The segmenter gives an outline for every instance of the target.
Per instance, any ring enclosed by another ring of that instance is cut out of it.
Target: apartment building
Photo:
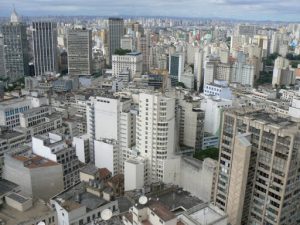
[[[293,121],[289,118],[280,117],[275,113],[270,113],[250,107],[245,107],[225,111],[223,115],[222,125],[219,163],[217,183],[214,202],[217,206],[228,213],[230,224],[253,224],[290,225],[299,223],[299,193],[300,189],[299,182],[299,169],[300,141],[299,124]]]

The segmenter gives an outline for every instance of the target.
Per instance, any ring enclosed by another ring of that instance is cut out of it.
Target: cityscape
[[[2,0],[0,4],[0,225],[300,225],[300,13],[299,0],[205,0],[125,1],[88,0],[44,0],[22,1]]]

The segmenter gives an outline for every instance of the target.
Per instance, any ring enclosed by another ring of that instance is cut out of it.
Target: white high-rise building
[[[203,59],[204,55],[203,56],[203,51],[204,50],[200,49],[199,50],[195,52],[194,67],[194,75],[196,83],[196,89],[197,91],[201,91],[203,84],[203,63],[204,63]]]
[[[104,96],[91,97],[87,105],[87,129],[90,142],[90,160],[98,165],[95,166],[102,167],[107,166],[107,161],[112,162],[109,168],[113,168],[113,173],[122,172],[124,167],[123,162],[127,157],[127,150],[135,144],[135,121],[136,113],[131,108],[131,100],[129,99],[115,97],[110,95],[108,96],[102,95]],[[103,156],[104,153],[107,158],[106,162],[99,158]],[[125,157],[123,154],[124,151]]]
[[[132,52],[134,53],[129,53],[125,55],[113,55],[112,58],[112,75],[117,77],[124,69],[128,69],[130,70],[131,78],[140,77],[142,73],[143,65],[143,57],[141,53],[139,52]]]
[[[158,181],[163,180],[163,164],[166,159],[173,156],[175,149],[175,99],[164,96],[159,93],[150,94],[142,93],[139,96],[139,113],[137,117],[137,126],[136,147],[142,157],[146,159],[146,164],[145,183],[147,184]]]
[[[68,73],[71,75],[91,75],[92,73],[92,34],[91,30],[81,29],[70,29],[68,32],[67,44],[68,48]]]

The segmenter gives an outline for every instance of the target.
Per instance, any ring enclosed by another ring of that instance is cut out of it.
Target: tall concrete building
[[[143,58],[143,72],[148,72],[150,68],[150,47],[151,49],[150,41],[150,37],[148,33],[144,34],[146,35],[141,35],[138,39],[138,52],[139,50],[142,54]]]
[[[108,22],[109,24],[108,44],[109,50],[109,60],[108,64],[111,65],[112,60],[112,56],[115,52],[115,50],[120,48],[121,46],[121,38],[123,37],[124,33],[124,20],[120,18],[109,18]]]
[[[151,94],[141,93],[139,96],[139,113],[137,117],[137,122],[136,147],[142,157],[146,159],[146,171],[144,180],[147,185],[154,182],[163,180],[163,164],[166,159],[173,156],[175,149],[175,99],[164,96],[160,94]]]
[[[81,29],[76,28],[74,29],[70,29],[68,32],[67,40],[68,56],[68,73],[71,75],[91,75],[92,73],[92,34],[91,30]]]
[[[122,172],[124,167],[123,163],[126,158],[127,150],[135,144],[135,131],[136,115],[131,109],[131,99],[120,98],[107,94],[103,94],[100,96],[90,98],[87,105],[87,121],[89,121],[87,125],[87,131],[90,142],[90,160],[100,167],[105,167],[112,169],[112,173]]]
[[[272,86],[274,87],[278,85],[278,87],[283,86],[281,85],[288,86],[291,84],[294,84],[296,79],[295,76],[294,71],[290,66],[290,61],[287,59],[282,57],[278,57],[275,61],[273,72],[272,82]]]
[[[279,115],[250,107],[232,109],[224,112],[221,135],[219,165],[217,183],[214,200],[216,205],[228,213],[230,224],[251,224],[290,225],[299,224],[300,220],[299,211],[299,205],[300,201],[299,196],[300,187],[299,182],[299,171],[300,142],[299,123],[291,121],[290,118],[279,117]]]
[[[57,53],[57,27],[56,23],[52,22],[33,22],[32,24],[33,32],[32,30],[33,46],[34,62],[35,72],[35,76],[43,75],[48,74],[56,74],[58,70]]]
[[[4,47],[4,43],[3,36],[0,32],[0,76],[1,78],[5,78],[6,76],[5,62]]]
[[[3,39],[4,51],[4,74],[0,74],[2,78],[7,78],[9,82],[14,82],[23,77],[29,74],[28,55],[28,47],[26,29],[26,25],[22,23],[15,10],[11,13],[11,19],[9,23],[2,25],[1,30],[3,35]],[[0,48],[0,59],[2,54]],[[1,49],[1,42],[0,47]],[[0,70],[1,73],[1,67]]]
[[[176,85],[176,83],[181,81],[181,77],[184,71],[184,54],[180,53],[176,53],[169,56],[169,74],[171,79],[172,85]]]

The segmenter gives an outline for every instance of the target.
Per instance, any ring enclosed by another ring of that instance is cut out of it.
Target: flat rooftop
[[[20,202],[18,203],[23,203],[29,200],[29,199],[24,197],[20,195],[15,193],[11,193],[11,194],[6,197],[8,197],[14,200],[15,201]]]
[[[92,210],[97,208],[107,203],[103,198],[99,197],[88,192],[86,192],[85,184],[81,182],[81,183],[78,184],[66,190],[60,194],[54,197],[55,202],[56,201],[64,208],[68,211],[72,211],[74,209],[84,206],[88,209],[86,210]],[[80,196],[80,201],[78,201],[77,196]]]
[[[18,185],[14,183],[4,179],[0,179],[0,196],[4,195],[9,192],[14,190],[14,189],[18,187]]]
[[[22,225],[29,222],[34,221],[34,223],[38,222],[40,220],[37,218],[43,217],[47,215],[52,215],[54,216],[55,214],[46,204],[38,200],[33,203],[33,207],[24,212],[21,212],[11,207],[6,204],[4,204],[0,210],[0,220],[3,220],[5,223],[5,225]]]
[[[14,155],[13,158],[24,163],[24,167],[31,169],[37,168],[48,167],[60,165],[60,164],[37,155],[25,156],[27,155]]]
[[[184,213],[184,215],[198,222],[199,225],[201,225],[214,224],[214,223],[223,219],[225,220],[227,217],[227,215],[219,209],[217,207],[210,205],[206,204],[202,204],[196,206],[190,210]]]
[[[24,134],[20,132],[16,131],[6,130],[8,131],[3,131],[2,135],[1,133],[0,135],[0,139],[9,139],[20,136],[23,136]],[[24,137],[25,139],[25,136]]]

